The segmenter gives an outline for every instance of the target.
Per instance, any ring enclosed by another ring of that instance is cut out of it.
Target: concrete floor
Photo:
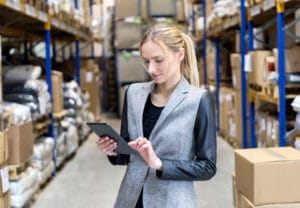
[[[76,155],[69,161],[63,167],[51,181],[41,190],[37,194],[29,207],[32,208],[87,208],[112,208],[115,200],[122,177],[125,171],[125,167],[119,166],[112,166],[103,154],[97,150],[95,144],[97,137],[93,133],[77,151]],[[233,148],[222,139],[218,138],[218,156],[217,165],[218,169],[216,175],[212,180],[204,182],[195,182],[195,187],[197,195],[197,207],[204,208],[233,208],[232,185],[232,173],[234,169],[234,159]],[[119,119],[103,119],[108,122],[118,130],[121,123]]]

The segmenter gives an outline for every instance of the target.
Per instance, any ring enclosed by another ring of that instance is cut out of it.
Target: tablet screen
[[[106,123],[98,123],[88,122],[87,124],[99,137],[108,136],[116,141],[118,145],[117,144],[116,152],[122,154],[137,154],[137,151],[132,148],[128,145],[127,141],[124,140],[110,124]]]

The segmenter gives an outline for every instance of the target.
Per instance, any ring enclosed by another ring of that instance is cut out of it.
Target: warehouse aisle
[[[85,143],[79,148],[75,157],[66,164],[49,183],[45,188],[38,193],[35,200],[29,208],[65,208],[69,207],[76,208],[112,208],[125,168],[121,166],[111,166],[104,155],[96,149],[95,143],[97,138],[93,133]],[[233,148],[221,139],[218,139],[218,170],[217,174],[211,181],[205,182],[196,182],[195,187],[197,191],[198,203],[198,207],[217,208],[233,208],[231,175],[234,169],[233,156]],[[114,127],[119,128],[120,123],[120,119],[104,119],[111,123]]]

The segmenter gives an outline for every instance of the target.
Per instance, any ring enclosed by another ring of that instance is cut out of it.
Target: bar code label
[[[16,10],[20,11],[20,0],[6,0],[6,6],[7,6]]]
[[[257,5],[253,6],[250,10],[250,15],[252,16],[256,16],[260,14],[261,12],[261,10],[260,5]]]
[[[42,12],[39,12],[38,17],[38,19],[44,22],[47,22],[48,21],[48,17],[46,13]]]
[[[275,0],[265,0],[263,3],[263,10],[266,11],[274,7],[275,7]]]
[[[26,4],[25,7],[25,13],[30,16],[35,17],[36,17],[36,11],[34,7],[30,5]]]

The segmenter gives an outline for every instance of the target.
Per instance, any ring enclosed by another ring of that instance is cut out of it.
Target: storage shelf
[[[76,20],[72,16],[65,20],[59,19],[53,14],[49,14],[48,11],[43,11],[39,9],[32,5],[16,1],[10,4],[11,0],[0,0],[0,11],[1,9],[0,18],[0,34],[4,36],[17,37],[25,39],[36,39],[37,36],[43,37],[44,34],[45,24],[49,22],[51,29],[53,38],[58,39],[64,40],[77,39],[81,40],[90,41],[93,36],[91,31],[89,27],[82,25]],[[97,37],[98,41],[100,39]]]
[[[276,0],[265,0],[257,4],[250,5],[250,6],[248,9],[248,17],[253,21],[255,25],[261,25],[267,21],[275,17],[277,12],[276,9]],[[296,0],[285,0],[284,2],[285,6],[284,4],[285,9],[290,9],[295,8],[300,6],[300,1]]]

